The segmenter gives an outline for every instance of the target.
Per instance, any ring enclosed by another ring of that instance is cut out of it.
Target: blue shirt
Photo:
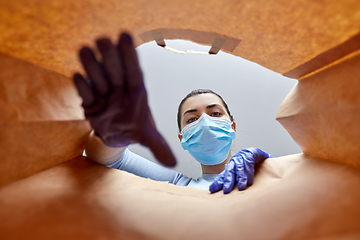
[[[196,179],[190,178],[186,176],[181,173],[175,171],[156,164],[126,149],[123,154],[121,158],[113,163],[106,165],[109,167],[121,170],[123,170],[141,177],[148,178],[158,181],[165,181],[173,184],[179,186],[187,186],[196,188],[202,190],[208,190],[215,177],[219,174],[203,174],[201,178]]]

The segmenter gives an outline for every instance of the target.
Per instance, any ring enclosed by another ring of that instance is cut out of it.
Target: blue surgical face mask
[[[188,151],[196,160],[202,164],[207,165],[214,165],[218,164],[222,162],[227,158],[230,151],[231,144],[235,137],[235,131],[232,129],[230,120],[223,118],[215,117],[211,117],[205,113],[197,120],[189,124],[182,129],[181,133],[182,137],[181,144],[184,150],[188,150]]]

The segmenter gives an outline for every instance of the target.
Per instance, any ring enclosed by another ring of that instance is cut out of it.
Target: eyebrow
[[[210,109],[215,107],[218,106],[223,107],[219,104],[218,104],[214,103],[216,104],[211,104],[206,107],[206,109]],[[183,115],[184,116],[186,115],[184,114],[195,112],[197,112],[197,109],[190,109],[186,111],[185,111]]]

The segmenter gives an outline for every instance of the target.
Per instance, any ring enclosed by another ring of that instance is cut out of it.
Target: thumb
[[[142,144],[149,148],[157,159],[158,161],[167,166],[168,166],[172,167],[176,165],[176,159],[167,143],[160,133],[155,129],[150,135],[147,140],[145,144]]]
[[[225,170],[224,170],[216,177],[215,176],[213,183],[209,186],[209,190],[212,194],[213,193],[220,191],[223,187],[224,181]]]

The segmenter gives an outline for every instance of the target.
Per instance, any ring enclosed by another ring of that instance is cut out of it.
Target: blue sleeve
[[[180,173],[166,168],[156,164],[134,153],[127,149],[126,149],[124,153],[120,159],[113,163],[106,166],[113,168],[126,171],[141,177],[148,178],[158,181],[166,181],[176,185],[184,180],[189,178]]]

